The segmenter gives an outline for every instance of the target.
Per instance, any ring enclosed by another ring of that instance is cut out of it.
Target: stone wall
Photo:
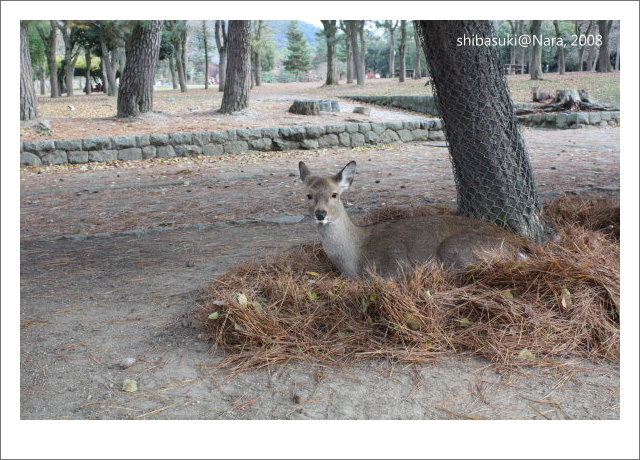
[[[220,155],[259,151],[274,151],[339,147],[355,147],[359,146],[445,139],[440,118],[414,121],[373,122],[338,124],[323,126],[305,126],[264,128],[201,132],[183,132],[179,133],[75,139],[50,140],[21,143],[21,165],[29,165],[101,162],[116,160],[134,160],[138,159]]]
[[[391,96],[340,96],[343,98],[369,103],[390,107],[404,109],[439,117],[439,111],[433,96],[419,95],[395,95]],[[517,108],[530,108],[535,106],[535,104],[515,102],[514,105]]]
[[[619,125],[620,121],[620,111],[603,111],[599,112],[595,111],[593,112],[550,113],[538,113],[518,116],[519,124],[532,127],[560,129],[572,129],[581,128],[586,125],[605,126],[612,126]]]

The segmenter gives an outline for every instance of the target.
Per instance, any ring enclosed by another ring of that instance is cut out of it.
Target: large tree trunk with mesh
[[[29,47],[28,24],[24,21],[20,21],[20,45],[21,49],[20,58],[20,120],[24,121],[33,119],[38,117],[37,102],[33,80],[30,52]]]
[[[251,21],[245,21],[238,20],[234,21],[229,21],[228,30],[228,39],[227,62],[226,79],[223,97],[220,111],[223,113],[230,113],[242,110],[248,107],[249,93],[251,81],[251,46],[250,41]]]
[[[152,110],[153,104],[153,88],[155,80],[155,71],[158,59],[163,25],[163,20],[141,21],[136,24],[126,47],[126,62],[122,73],[117,103],[117,117],[134,117]]]
[[[463,36],[489,38],[494,37],[493,27],[489,21],[415,21],[429,67],[433,88],[443,120],[450,151],[458,194],[457,199],[459,213],[510,228],[516,233],[538,242],[549,236],[548,229],[540,214],[542,208],[534,180],[525,143],[519,129],[507,84],[500,70],[497,47],[479,46],[456,46],[456,39]]]

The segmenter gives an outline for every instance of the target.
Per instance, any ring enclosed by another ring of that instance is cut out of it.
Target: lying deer
[[[415,217],[360,226],[354,224],[346,212],[340,195],[349,188],[354,178],[356,165],[355,161],[351,161],[338,174],[331,176],[314,176],[304,162],[299,163],[300,176],[307,189],[310,215],[318,229],[325,252],[342,274],[348,277],[364,276],[369,271],[374,271],[386,278],[395,278],[403,269],[432,260],[440,262],[447,268],[460,268],[484,258],[492,258],[512,252],[519,246],[519,239],[512,233],[493,224],[465,217],[448,215],[435,215]]]

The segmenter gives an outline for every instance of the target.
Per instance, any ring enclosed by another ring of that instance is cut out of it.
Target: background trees
[[[301,73],[305,73],[311,69],[310,54],[309,46],[298,26],[298,21],[289,21],[289,29],[287,33],[287,47],[288,53],[287,57],[283,62],[284,68],[290,72],[294,72],[298,77]]]
[[[338,29],[336,20],[322,20],[323,28],[324,28],[323,35],[326,41],[327,55],[327,73],[325,83],[325,85],[335,85],[339,83],[337,67],[336,44],[337,46],[337,33]]]

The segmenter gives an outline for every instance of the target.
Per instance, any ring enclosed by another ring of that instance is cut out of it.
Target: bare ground
[[[21,168],[21,347],[21,419],[454,419],[459,418],[522,419],[619,419],[619,366],[614,363],[575,362],[575,372],[555,375],[532,367],[509,372],[493,369],[485,362],[460,355],[420,366],[405,366],[375,360],[348,368],[328,368],[304,362],[231,376],[215,366],[222,354],[210,352],[210,344],[199,339],[199,330],[191,328],[188,317],[200,289],[230,266],[316,237],[306,223],[276,223],[267,219],[302,215],[304,197],[295,173],[299,159],[321,169],[332,170],[356,158],[360,172],[348,196],[351,212],[366,212],[384,203],[405,206],[432,202],[453,206],[455,189],[445,149],[429,142],[396,146],[304,152],[286,152],[199,159],[149,160],[111,165],[33,168]],[[561,131],[525,130],[538,185],[545,198],[566,190],[618,194],[619,176],[619,128]],[[125,378],[136,379],[139,391],[130,394],[121,390]],[[122,370],[118,364],[125,356],[137,359],[131,367]]]

